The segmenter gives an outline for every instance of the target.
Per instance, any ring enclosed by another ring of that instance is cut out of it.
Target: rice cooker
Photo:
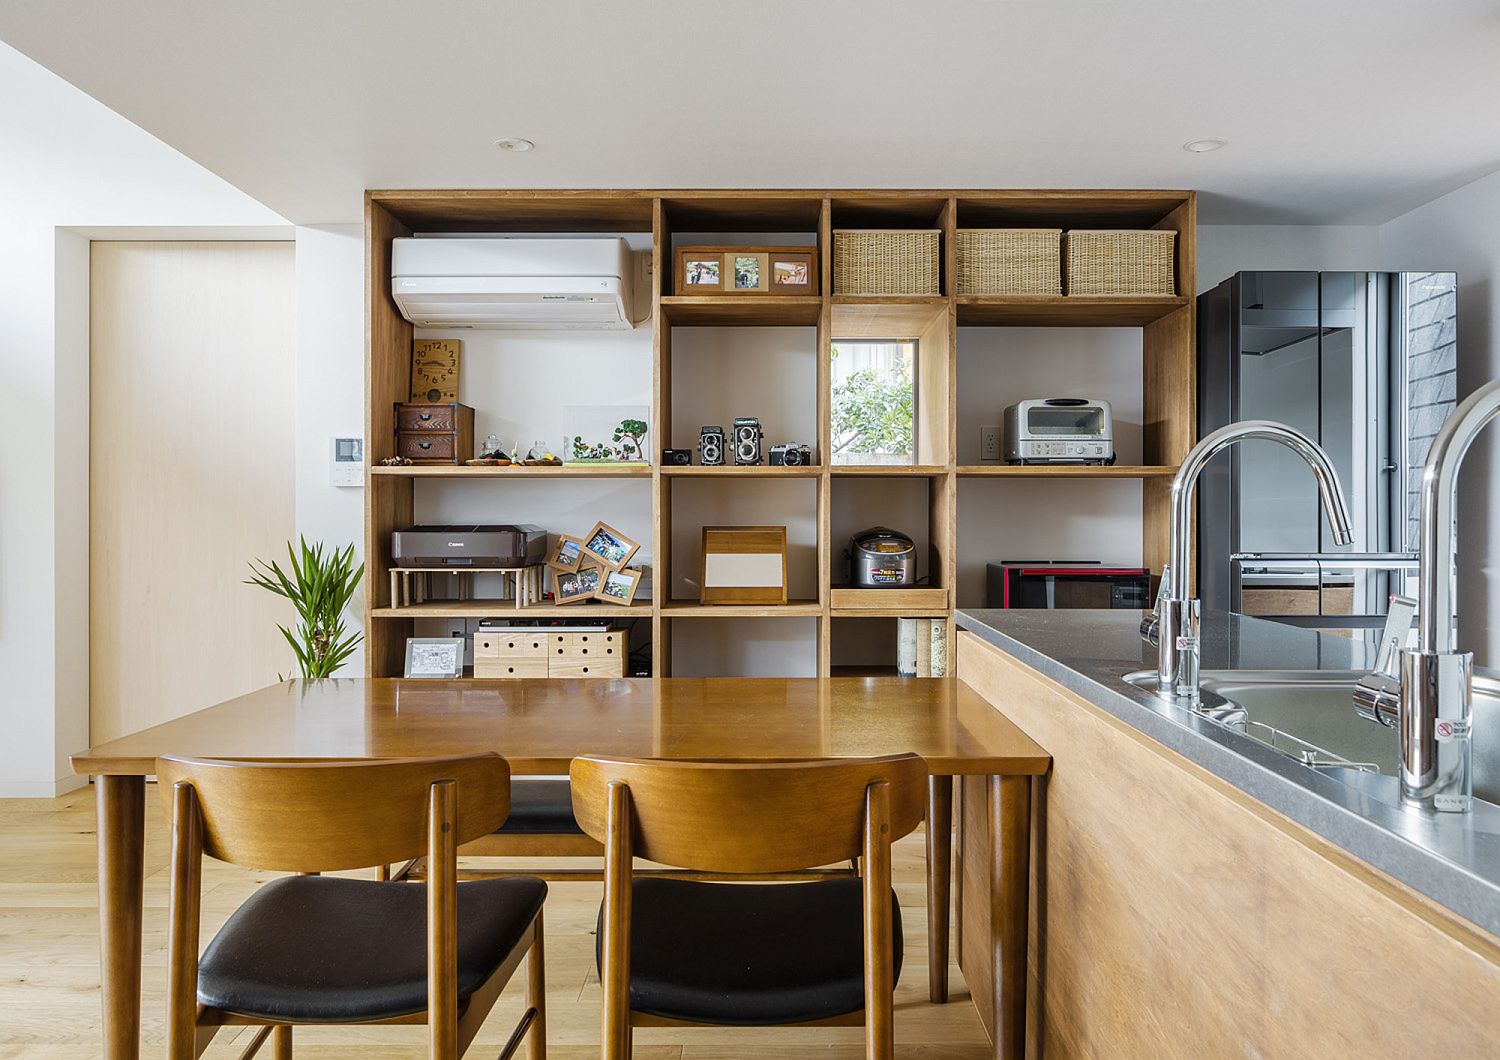
[[[887,527],[873,527],[857,534],[852,538],[845,554],[850,566],[850,586],[864,588],[911,587],[916,581],[916,558],[914,542],[908,536]]]

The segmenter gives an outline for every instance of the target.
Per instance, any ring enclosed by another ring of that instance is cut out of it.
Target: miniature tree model
[[[622,446],[622,455],[627,459],[644,459],[644,441],[648,428],[647,422],[637,419],[625,419],[615,428],[612,439],[616,444],[628,440],[628,444]],[[630,454],[633,448],[635,455]]]

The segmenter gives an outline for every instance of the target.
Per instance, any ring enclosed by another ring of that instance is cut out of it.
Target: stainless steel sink
[[[1398,763],[1397,731],[1362,719],[1355,711],[1351,695],[1363,671],[1204,670],[1200,679],[1209,707],[1204,716],[1315,768],[1356,769],[1394,776]],[[1492,803],[1500,803],[1500,681],[1485,675],[1474,675],[1473,748],[1474,796]],[[1124,679],[1134,686],[1155,690],[1156,672],[1144,671],[1126,675]],[[1226,702],[1216,706],[1216,698]]]

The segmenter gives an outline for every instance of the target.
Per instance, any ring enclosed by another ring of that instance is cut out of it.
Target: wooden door
[[[94,242],[91,247],[90,318],[90,601],[89,642],[91,743],[112,739],[272,683],[295,663],[276,626],[291,619],[290,607],[262,590],[242,584],[250,558],[284,557],[285,543],[294,533],[294,251],[292,242]]]

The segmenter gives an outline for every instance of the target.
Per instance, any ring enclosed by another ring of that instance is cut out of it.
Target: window
[[[914,463],[915,437],[915,390],[917,342],[909,340],[835,341],[831,347],[831,463],[835,465],[909,465]]]

